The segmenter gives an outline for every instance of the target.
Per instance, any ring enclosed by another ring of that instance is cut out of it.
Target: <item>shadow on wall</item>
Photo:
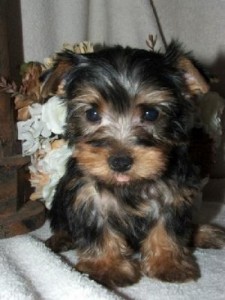
[[[224,185],[225,181],[225,109],[222,116],[222,123],[223,133],[221,139],[221,143],[216,153],[215,163],[212,170],[211,174],[211,178],[212,178],[206,186],[203,191],[203,199],[206,201],[215,202],[223,204],[225,195]],[[212,73],[218,77],[219,82],[212,85],[212,90],[217,91],[225,99],[225,53],[220,52],[215,62],[210,66],[207,67]],[[214,208],[209,209],[208,214],[211,214],[211,219],[216,215],[220,208],[215,206]],[[210,205],[216,205],[213,203]],[[211,209],[211,213],[210,212]]]
[[[219,53],[217,59],[209,68],[212,72],[214,74],[218,77],[219,81],[220,82],[216,84],[212,87],[216,90],[225,98],[225,54],[224,52],[220,52],[222,53]]]
[[[215,62],[210,66],[209,65],[209,70],[218,77],[219,82],[214,84],[212,84],[212,89],[218,92],[225,100],[225,53],[220,52],[222,53],[219,53],[217,58]],[[216,161],[214,166],[213,171],[212,177],[217,178],[225,178],[225,148],[224,150],[225,144],[225,110],[224,110],[222,118],[222,124],[221,124],[223,129],[222,142],[216,153]]]

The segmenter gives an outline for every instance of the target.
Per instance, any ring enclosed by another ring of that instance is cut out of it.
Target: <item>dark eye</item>
[[[149,107],[151,108],[145,108],[143,112],[143,117],[144,121],[148,121],[152,122],[158,119],[159,115],[159,111],[155,108],[153,107]]]
[[[101,119],[101,117],[98,112],[96,108],[94,107],[91,108],[86,111],[86,117],[88,121],[93,122],[99,122]]]

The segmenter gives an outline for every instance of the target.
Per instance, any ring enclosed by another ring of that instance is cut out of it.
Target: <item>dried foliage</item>
[[[17,95],[18,93],[18,88],[15,82],[11,82],[7,81],[7,79],[5,77],[1,76],[0,79],[0,92],[3,93],[7,93],[11,95],[13,97]]]
[[[148,39],[147,38],[146,43],[148,47],[151,51],[155,51],[155,47],[157,42],[157,35],[153,36],[155,35],[149,34]]]

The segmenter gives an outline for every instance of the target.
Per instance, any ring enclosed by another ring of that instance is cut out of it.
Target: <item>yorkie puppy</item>
[[[94,53],[80,55],[67,51],[58,54],[55,65],[45,77],[43,88],[43,97],[56,92],[59,86],[64,88],[68,111],[65,132],[65,136],[70,146],[74,146],[74,153],[68,161],[66,171],[58,184],[50,213],[51,227],[55,234],[45,243],[56,252],[75,247],[79,258],[76,269],[107,286],[132,284],[140,279],[141,274],[171,282],[183,282],[197,279],[200,275],[199,268],[192,253],[192,247],[220,248],[225,244],[224,231],[210,225],[197,225],[194,217],[201,185],[201,180],[207,171],[201,162],[201,153],[197,155],[191,150],[196,148],[193,143],[206,136],[202,127],[195,130],[196,116],[194,101],[198,94],[208,92],[208,76],[195,60],[186,55],[177,42],[172,42],[164,53],[122,47],[118,46],[102,49]]]

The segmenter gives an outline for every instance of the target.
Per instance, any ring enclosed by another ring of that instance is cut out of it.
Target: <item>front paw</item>
[[[124,259],[120,259],[111,261],[110,259],[94,260],[82,260],[76,265],[76,269],[80,272],[89,274],[90,278],[94,279],[95,281],[104,285],[107,287],[111,288],[115,286],[127,286],[135,283],[139,281],[141,274],[140,275],[139,265],[137,262]]]
[[[147,262],[143,263],[143,271],[147,276],[159,279],[159,280],[169,282],[180,282],[178,283],[187,282],[193,280],[197,280],[200,276],[200,271],[198,265],[192,257],[186,256],[175,258],[171,256],[167,257],[162,257],[152,258]]]
[[[74,242],[73,241],[71,237],[65,232],[60,231],[51,236],[50,238],[45,241],[45,245],[54,252],[57,253],[64,252],[75,248]]]

